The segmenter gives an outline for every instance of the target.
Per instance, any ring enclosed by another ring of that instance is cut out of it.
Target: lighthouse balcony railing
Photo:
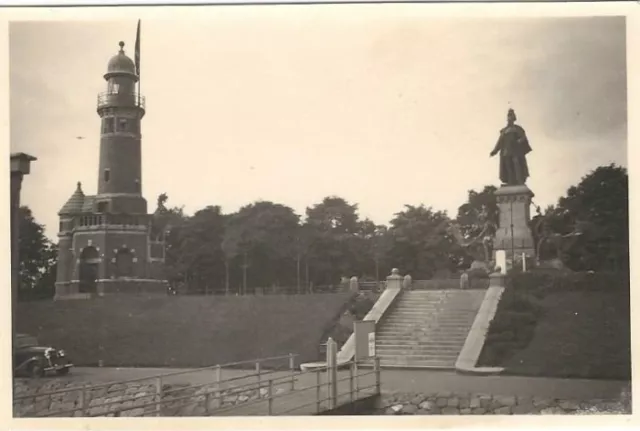
[[[97,108],[101,109],[109,107],[132,107],[130,106],[138,107],[144,110],[146,106],[146,102],[145,97],[136,92],[130,92],[124,93],[120,92],[109,91],[98,94],[97,100]]]

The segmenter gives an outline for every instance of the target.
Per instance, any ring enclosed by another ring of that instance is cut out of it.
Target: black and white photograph
[[[588,4],[571,9],[579,13],[525,13],[489,4],[465,14],[426,4],[294,4],[116,8],[94,8],[7,11],[7,141],[10,152],[11,289],[4,289],[12,326],[4,334],[10,348],[12,420],[40,419],[43,428],[55,418],[74,418],[85,425],[96,419],[159,418],[318,416],[423,416],[420,423],[433,427],[444,416],[497,416],[602,415],[613,418],[632,415],[632,320],[629,170],[632,19],[625,13],[589,13]]]

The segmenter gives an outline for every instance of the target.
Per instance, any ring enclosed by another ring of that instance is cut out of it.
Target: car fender
[[[19,365],[15,366],[15,370],[19,371],[20,370],[26,369],[34,362],[42,362],[42,358],[38,356],[34,355],[26,359],[19,364]]]

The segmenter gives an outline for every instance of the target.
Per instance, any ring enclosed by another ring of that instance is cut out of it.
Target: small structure
[[[358,278],[355,276],[353,276],[349,281],[349,288],[352,293],[359,293],[359,285]]]

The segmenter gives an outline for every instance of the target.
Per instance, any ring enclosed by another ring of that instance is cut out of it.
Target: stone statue
[[[532,151],[523,128],[515,123],[516,119],[516,115],[513,109],[509,109],[507,117],[507,126],[500,131],[500,135],[494,149],[491,151],[490,156],[500,153],[500,164],[499,175],[500,179],[504,185],[524,185],[529,176],[529,172],[526,157],[527,154]]]

